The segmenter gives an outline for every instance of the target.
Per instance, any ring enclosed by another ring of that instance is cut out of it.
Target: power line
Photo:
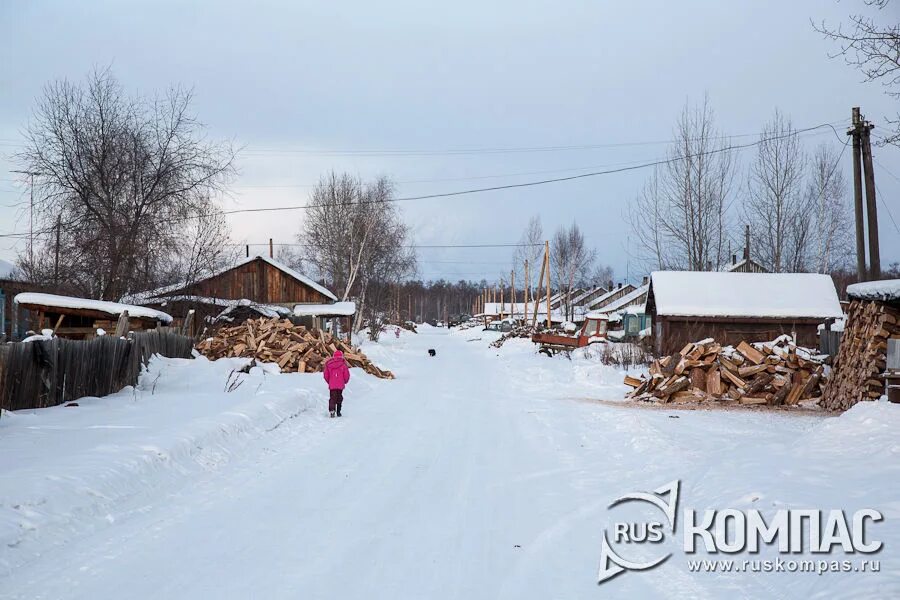
[[[469,189],[452,192],[448,192],[361,202],[362,203],[378,203],[403,202],[460,196],[494,191],[532,187],[630,171],[659,166],[692,158],[697,158],[736,150],[740,150],[755,146],[765,142],[801,134],[824,128],[835,129],[829,122],[815,126],[797,130],[744,144],[724,147],[708,151],[676,157],[641,163],[634,165],[562,177],[520,183]],[[275,207],[267,207],[243,209],[235,209],[221,212],[226,215],[251,213],[274,212],[325,207],[324,203]]]
[[[425,156],[495,154],[571,151],[672,144],[683,140],[668,140],[632,141],[569,145],[543,145],[508,147],[482,147],[430,149],[426,148],[410,149],[337,149],[329,150],[298,148],[272,148],[248,146],[244,154],[261,156],[277,154],[293,154],[319,156]],[[716,136],[704,139],[723,140],[759,136],[760,132]],[[24,147],[24,142],[2,137],[0,145]],[[843,118],[831,123],[836,124],[844,123]],[[695,141],[701,138],[689,138],[689,141]]]
[[[543,247],[543,244],[502,243],[484,243],[480,244],[454,244],[432,245],[421,245],[415,244],[404,246],[404,247],[420,249],[439,248],[487,248],[530,247]],[[297,243],[273,243],[272,246],[285,247],[320,247],[322,245]],[[237,247],[250,246],[269,246],[268,242],[263,243],[230,243],[224,245]],[[469,262],[465,264],[473,264]]]

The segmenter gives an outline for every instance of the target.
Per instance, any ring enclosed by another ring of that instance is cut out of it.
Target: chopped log
[[[762,352],[758,351],[745,341],[741,341],[736,348],[739,353],[755,364],[759,364],[764,361],[765,356]]]
[[[723,392],[720,371],[715,365],[707,374],[706,379],[706,389],[708,393],[717,396],[721,396]]]
[[[639,387],[643,384],[645,380],[629,376],[626,376],[624,381],[625,385],[635,388]]]
[[[703,392],[707,392],[707,374],[702,368],[692,368],[689,374],[689,378],[691,386],[694,389]]]

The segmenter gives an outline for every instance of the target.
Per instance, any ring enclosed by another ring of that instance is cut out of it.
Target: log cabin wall
[[[653,315],[652,319],[655,351],[661,356],[669,355],[679,351],[688,343],[711,337],[722,345],[735,345],[742,341],[754,342],[772,340],[781,335],[796,333],[798,345],[817,348],[817,329],[821,319],[738,319],[730,320],[726,318],[708,319],[687,319]]]
[[[255,302],[267,304],[316,303],[331,303],[331,299],[263,260],[259,259],[239,266],[188,287],[175,293],[225,299],[248,299]]]

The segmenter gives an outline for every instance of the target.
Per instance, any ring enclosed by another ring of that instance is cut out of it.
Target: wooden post
[[[868,238],[869,246],[869,280],[881,280],[879,237],[877,212],[876,193],[870,137],[870,131],[875,126],[865,121],[862,127],[862,156],[866,197]]]
[[[53,329],[53,336],[56,336],[58,330],[60,326],[63,321],[65,315],[61,313]]]
[[[191,336],[192,334],[191,330],[195,313],[195,309],[190,309],[187,314],[182,324],[181,333],[182,335]]]
[[[536,328],[536,321],[540,296],[540,289],[545,275],[546,261],[546,255],[543,261],[542,261],[540,273],[538,280],[537,279],[536,294],[534,300],[534,304],[532,322],[532,326]]]
[[[854,187],[854,206],[855,220],[858,281],[866,281],[867,275],[865,252],[864,216],[863,209],[862,175],[861,154],[862,142],[860,132],[861,120],[859,107],[853,107],[852,112],[852,129],[847,133],[853,137],[853,165]]]
[[[525,276],[524,289],[524,298],[523,321],[525,325],[527,325],[528,319],[529,297],[529,289],[530,285],[529,272],[529,260],[525,258],[524,269]]]
[[[127,310],[124,310],[120,315],[116,326],[115,335],[116,338],[127,336],[129,329],[129,314]]]
[[[500,295],[500,320],[503,320],[503,316],[505,311],[505,287],[501,279],[499,295]]]
[[[61,224],[61,216],[58,216],[56,227],[55,253],[54,268],[54,286],[58,291],[59,285],[59,264],[60,246]]]
[[[510,314],[512,319],[515,320],[516,310],[515,312],[516,303],[515,273],[513,268],[511,271],[511,307]]]
[[[551,281],[550,270],[549,241],[545,241],[545,255],[546,277],[546,287],[547,299],[546,303],[547,311],[547,328],[551,328],[551,305],[550,282]]]

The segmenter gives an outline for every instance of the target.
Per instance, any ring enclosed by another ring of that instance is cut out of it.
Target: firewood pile
[[[394,375],[389,371],[379,369],[361,352],[338,338],[319,330],[310,330],[305,327],[292,324],[289,320],[273,318],[249,319],[238,326],[219,328],[213,336],[198,343],[196,349],[205,356],[213,360],[226,357],[252,358],[262,362],[277,363],[283,372],[322,372],[325,363],[336,350],[341,350],[350,367],[360,367],[368,373],[383,379],[393,379]]]
[[[830,410],[846,410],[860,401],[878,399],[884,392],[885,385],[881,375],[886,368],[887,339],[893,337],[900,337],[900,311],[880,302],[854,300],[849,307],[846,325],[837,355],[833,362],[832,374],[824,391],[822,406]]]
[[[680,402],[728,401],[748,405],[793,406],[804,400],[820,399],[825,368],[822,357],[817,355],[811,350],[796,346],[788,336],[782,336],[771,342],[751,344],[743,341],[735,347],[729,346],[723,347],[711,338],[688,344],[679,352],[651,363],[648,377],[625,377],[625,383],[634,388],[627,396],[633,399],[663,403]]]
[[[534,328],[530,326],[516,326],[511,330],[502,334],[499,338],[492,342],[489,346],[495,348],[500,348],[508,340],[514,338],[524,338],[531,339],[534,332]]]

